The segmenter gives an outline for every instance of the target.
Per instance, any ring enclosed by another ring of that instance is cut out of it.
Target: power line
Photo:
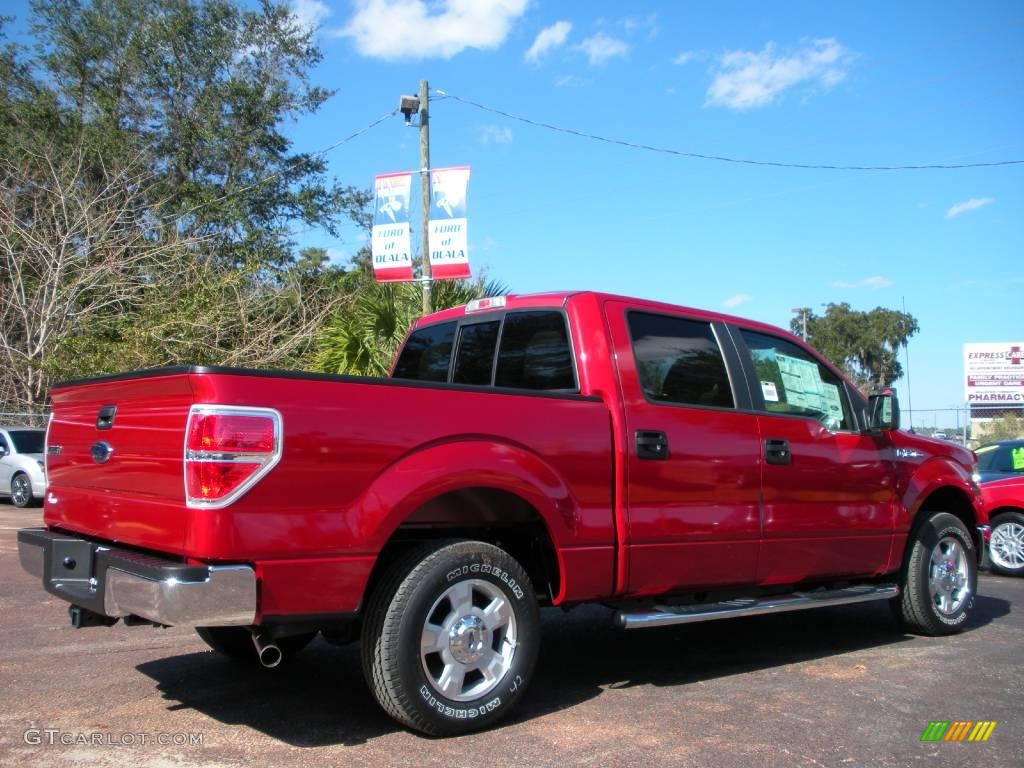
[[[1007,166],[1024,164],[1024,160],[1009,160],[989,162],[954,164],[886,165],[849,165],[794,163],[749,159],[699,153],[661,147],[598,135],[575,129],[559,126],[525,117],[479,103],[438,89],[433,89],[440,95],[483,111],[492,113],[533,126],[613,145],[687,158],[745,165],[812,170],[871,171],[947,170]]]

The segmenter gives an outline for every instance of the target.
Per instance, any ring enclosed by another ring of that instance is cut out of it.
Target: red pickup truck
[[[19,531],[19,558],[49,593],[67,600],[74,626],[125,624],[192,625],[210,646],[230,656],[274,667],[319,634],[334,643],[361,638],[365,680],[383,708],[405,726],[431,734],[454,734],[487,726],[510,711],[529,683],[540,644],[538,606],[604,602],[625,630],[887,598],[908,630],[936,636],[960,629],[971,611],[985,526],[970,450],[898,431],[898,405],[890,392],[866,400],[834,367],[790,333],[759,323],[677,306],[589,292],[486,299],[421,318],[406,339],[388,379],[199,367],[159,369],[61,384],[54,388],[46,449],[45,528]]]

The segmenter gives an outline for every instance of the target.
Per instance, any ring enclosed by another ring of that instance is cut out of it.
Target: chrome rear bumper
[[[137,616],[162,625],[207,626],[249,625],[254,623],[257,605],[256,573],[248,565],[191,565],[41,529],[24,529],[18,532],[19,559],[24,570],[41,579],[45,591],[71,603],[109,617]]]

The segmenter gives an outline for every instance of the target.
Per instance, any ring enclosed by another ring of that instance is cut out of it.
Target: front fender
[[[943,489],[955,489],[967,498],[977,519],[981,505],[980,492],[971,479],[969,472],[959,463],[945,457],[931,457],[908,472],[899,490],[903,514],[901,519],[897,519],[896,528],[897,532],[909,532],[918,513],[927,499],[935,493]]]

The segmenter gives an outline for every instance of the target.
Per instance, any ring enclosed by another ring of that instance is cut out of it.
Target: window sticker
[[[826,426],[831,429],[836,429],[842,423],[843,413],[838,386],[822,381],[817,363],[777,353],[776,358],[782,378],[782,382],[787,395],[787,403],[793,407],[819,413],[826,417]]]
[[[843,418],[843,411],[838,386],[824,382],[821,383],[822,390],[823,402],[827,416],[824,426],[833,431],[838,430],[841,426]]]
[[[765,401],[770,402],[778,402],[779,398],[776,385],[770,381],[762,381],[760,383]]]
[[[1013,470],[1017,471],[1024,470],[1024,447],[1011,448],[1011,461]]]

